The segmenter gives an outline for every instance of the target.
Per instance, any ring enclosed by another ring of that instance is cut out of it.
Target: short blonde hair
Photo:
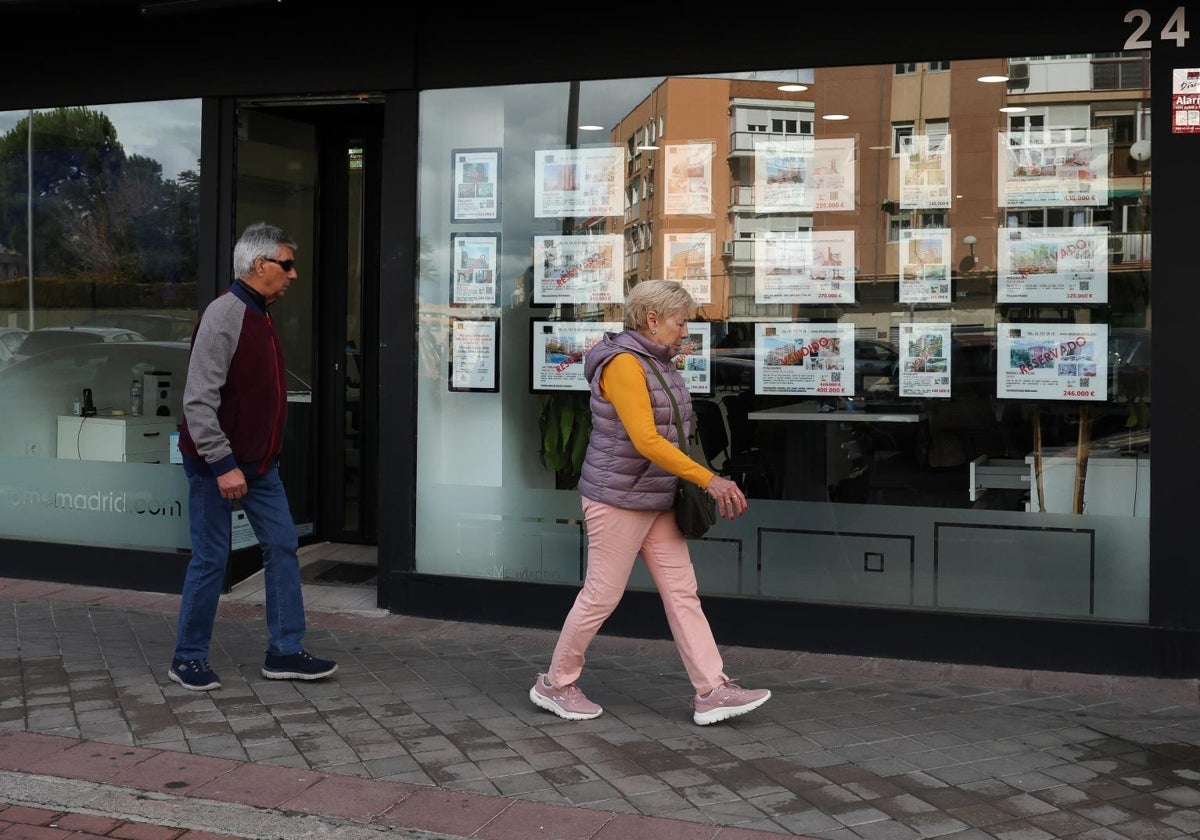
[[[634,286],[627,296],[624,305],[624,324],[626,328],[640,330],[647,326],[649,313],[654,312],[664,318],[681,312],[690,317],[697,305],[691,295],[679,282],[661,279],[643,281]]]

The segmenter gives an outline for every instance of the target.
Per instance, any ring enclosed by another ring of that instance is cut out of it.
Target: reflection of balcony
[[[732,212],[744,212],[753,211],[754,203],[754,188],[750,186],[735,185],[731,187],[730,196],[730,206],[729,210]]]
[[[787,142],[791,141],[813,143],[813,136],[809,134],[785,133],[775,133],[752,131],[736,131],[731,134],[730,149],[730,157],[748,157],[753,155],[756,144],[767,142]]]
[[[1148,232],[1144,234],[1135,232],[1131,233],[1112,234],[1108,235],[1108,247],[1111,264],[1149,261],[1151,257],[1151,246],[1152,234]]]
[[[754,239],[736,239],[722,241],[722,256],[730,259],[732,267],[754,267]]]

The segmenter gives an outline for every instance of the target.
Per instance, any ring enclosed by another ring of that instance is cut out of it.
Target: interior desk
[[[861,475],[870,468],[871,452],[850,424],[917,424],[929,418],[928,411],[898,412],[874,412],[844,409],[820,411],[818,401],[793,403],[750,412],[747,419],[754,421],[789,422],[784,440],[784,474],[782,484],[782,498],[796,500],[831,501],[831,489],[846,480]]]

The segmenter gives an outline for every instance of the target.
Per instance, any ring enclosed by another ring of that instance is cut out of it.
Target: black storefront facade
[[[577,592],[584,555],[576,492],[544,462],[541,418],[575,393],[554,356],[620,318],[620,290],[645,277],[679,277],[703,301],[694,396],[720,405],[735,437],[734,394],[751,394],[757,460],[743,473],[757,516],[693,547],[706,608],[721,643],[1005,666],[1175,676],[1200,674],[1200,618],[1192,544],[1190,339],[1200,297],[1189,280],[1196,144],[1171,90],[1200,59],[1186,32],[1187,6],[1076,10],[1036,27],[1006,11],[965,26],[951,6],[881,12],[821,9],[781,19],[751,14],[737,36],[722,17],[555,11],[508,22],[502,9],[420,15],[401,29],[366,11],[339,14],[281,3],[14,3],[2,8],[13,76],[0,95],[0,113],[107,104],[194,101],[199,115],[195,307],[222,291],[236,232],[255,215],[278,213],[311,253],[312,295],[293,329],[303,356],[293,422],[294,506],[306,538],[378,545],[378,605],[394,612],[555,628]],[[50,517],[44,532],[0,532],[0,575],[176,591],[186,562],[177,521],[158,544],[56,532]],[[834,400],[835,421],[799,416],[832,398],[814,390],[840,362],[777,367],[776,345],[828,348],[855,345],[853,392]],[[606,630],[639,637],[667,634],[653,586],[639,575]],[[1047,375],[1026,395],[1011,383],[1031,352]],[[948,361],[951,397],[918,391],[939,385],[921,347]],[[1149,477],[1149,392],[1153,378],[1160,469]],[[620,176],[592,193],[551,179],[565,168],[576,178]],[[876,344],[891,348],[890,370],[866,366]],[[1161,304],[1153,331],[1157,373],[1148,364],[1151,300]],[[1060,349],[1078,337],[1102,350],[1092,355]],[[1018,271],[1053,251],[1058,269]],[[791,180],[763,174],[780,163],[803,171]],[[13,508],[27,484],[10,476],[6,493]],[[253,547],[235,552],[235,569],[255,565]],[[1121,343],[1130,337],[1147,342],[1143,361]],[[1150,232],[1150,163],[1159,171]],[[1067,250],[1103,251],[1089,262]],[[808,90],[775,93],[788,80]],[[1091,453],[1080,480],[1079,450]]]

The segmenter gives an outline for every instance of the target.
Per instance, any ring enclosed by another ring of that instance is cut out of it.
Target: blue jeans
[[[306,627],[298,554],[298,537],[277,467],[273,466],[263,475],[246,475],[248,491],[240,501],[262,550],[265,590],[265,610],[269,638],[267,652],[274,655],[288,655],[300,652]],[[232,502],[221,497],[216,477],[211,475],[190,475],[189,480],[189,510],[192,553],[185,576],[178,621],[175,657],[182,660],[207,658],[231,548]]]

